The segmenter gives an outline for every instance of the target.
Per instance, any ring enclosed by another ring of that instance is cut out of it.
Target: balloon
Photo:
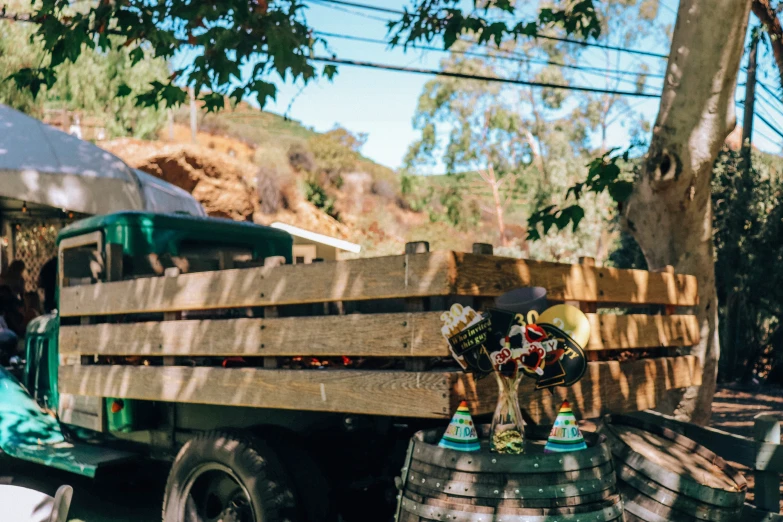
[[[580,347],[585,348],[590,338],[590,324],[585,314],[580,310],[572,305],[560,304],[550,307],[539,315],[537,322],[539,324],[550,324],[558,328],[570,336]]]

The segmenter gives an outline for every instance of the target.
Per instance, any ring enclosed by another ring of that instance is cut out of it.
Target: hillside
[[[360,154],[361,139],[340,128],[321,134],[274,114],[261,112],[243,104],[237,108],[217,114],[199,114],[197,143],[192,143],[187,109],[182,109],[173,115],[173,125],[164,126],[155,142],[126,138],[100,142],[102,147],[117,155],[134,167],[162,178],[191,192],[205,207],[210,215],[265,224],[280,221],[362,244],[362,255],[383,255],[401,253],[407,240],[428,240],[434,249],[469,250],[473,241],[491,241],[492,229],[491,215],[486,227],[477,222],[471,233],[455,234],[452,225],[431,219],[430,208],[413,208],[411,201],[415,195],[401,193],[401,180],[396,172],[374,163]],[[434,179],[423,182],[434,187],[431,198],[435,207],[440,205],[438,195],[449,182]]]

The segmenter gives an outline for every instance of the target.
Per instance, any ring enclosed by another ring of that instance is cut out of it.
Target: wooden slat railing
[[[462,398],[467,398],[474,415],[492,413],[497,403],[497,386],[492,378],[476,381],[462,373],[432,371],[426,372],[360,370],[312,370],[163,366],[72,365],[59,367],[60,392],[76,395],[237,406],[340,412],[363,414],[448,419]],[[558,388],[554,395],[533,389],[532,381],[524,381],[521,391],[526,411],[535,422],[553,422],[561,400],[568,398],[580,418],[595,418],[607,413],[631,412],[652,407],[669,391],[701,383],[701,372],[695,356],[647,359],[622,363],[615,361],[590,363],[585,377],[571,388]]]
[[[697,282],[693,276],[521,260],[491,256],[445,252],[435,252],[412,255],[359,259],[307,265],[288,265],[271,268],[265,267],[185,274],[175,278],[157,277],[63,288],[60,295],[60,315],[64,317],[212,309],[221,308],[267,306],[321,302],[458,295],[467,296],[495,296],[521,286],[544,286],[551,300],[570,301],[691,306],[698,303]]]
[[[60,390],[67,395],[132,399],[447,419],[461,399],[468,399],[474,414],[491,413],[495,408],[497,387],[492,377],[477,382],[458,371],[427,370],[427,358],[450,357],[441,333],[440,310],[454,302],[473,302],[478,309],[491,304],[492,297],[522,286],[545,286],[550,300],[576,302],[587,312],[592,327],[588,353],[600,355],[609,351],[691,347],[699,342],[699,323],[694,315],[595,314],[600,305],[665,305],[669,309],[698,304],[696,279],[692,276],[520,260],[486,255],[448,252],[423,253],[315,264],[204,272],[62,288],[60,310],[65,323],[60,329]],[[626,361],[591,361],[585,378],[573,387],[549,392],[534,391],[530,380],[523,382],[524,408],[535,422],[553,422],[561,399],[568,398],[582,419],[653,408],[674,390],[701,385],[701,370],[695,357],[686,355]],[[365,368],[291,369],[280,367],[280,357],[325,357],[402,358],[401,370],[384,371]],[[220,358],[234,356],[262,358],[264,368],[186,367],[188,358]],[[187,319],[188,312],[230,308],[255,309],[256,317]],[[349,301],[363,302],[361,309],[386,312],[342,315]],[[135,366],[133,361],[102,358],[140,356],[152,360],[149,366]],[[139,313],[161,313],[164,321],[140,322]],[[404,300],[386,308],[389,299]],[[285,310],[286,305],[308,305]],[[285,312],[303,316],[285,317]],[[333,303],[322,307],[313,303]]]
[[[440,332],[442,312],[419,312],[415,313],[362,314],[331,316],[164,321],[118,324],[105,323],[94,325],[62,326],[60,332],[60,354],[128,356],[240,356],[284,356],[447,357],[451,354]],[[633,350],[650,348],[691,346],[699,342],[699,330],[696,318],[690,315],[668,316],[587,314],[592,326],[588,351],[617,350]]]

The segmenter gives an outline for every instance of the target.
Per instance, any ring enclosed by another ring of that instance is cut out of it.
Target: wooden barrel
[[[412,439],[400,486],[401,490],[398,522],[450,521],[457,522],[589,522],[622,521],[622,504],[616,489],[616,481],[611,455],[602,435],[584,433],[589,449],[571,453],[543,454],[544,441],[527,442],[525,455],[499,455],[491,452],[483,441],[481,451],[470,453],[460,452],[437,446],[444,429],[420,431]],[[487,426],[479,430],[487,434]]]
[[[692,440],[670,430],[629,416],[606,416],[599,432],[604,434],[613,455],[619,489],[623,500],[627,522],[660,522],[679,521],[686,522],[709,521],[717,522],[740,521],[747,485],[743,476],[721,458]]]

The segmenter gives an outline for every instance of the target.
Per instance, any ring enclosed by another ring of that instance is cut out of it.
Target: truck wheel
[[[177,456],[169,474],[163,504],[163,522],[295,522],[299,520],[296,513],[296,503],[290,481],[273,451],[263,442],[244,432],[238,431],[218,431],[202,434],[186,443]]]

